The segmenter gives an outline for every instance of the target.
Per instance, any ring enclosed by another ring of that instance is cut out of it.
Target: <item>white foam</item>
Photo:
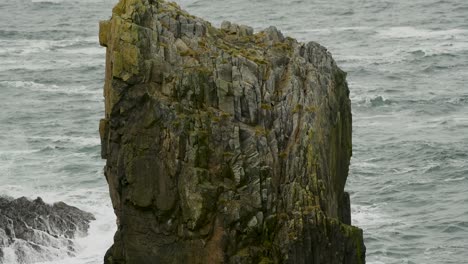
[[[83,147],[90,146],[96,146],[101,144],[100,139],[97,137],[90,137],[70,136],[55,136],[51,137],[41,136],[30,136],[29,139],[33,140],[37,139],[44,140],[49,140],[55,142],[60,142],[61,144],[64,142],[68,143],[72,143],[79,146],[85,146]]]
[[[36,261],[47,261],[53,259],[65,258],[68,254],[68,250],[62,249],[51,247],[46,247],[19,239],[15,239],[13,243],[9,246],[3,249],[4,255],[3,263],[8,264],[38,263]],[[35,248],[40,248],[40,252]],[[21,254],[16,254],[16,252],[21,252]]]
[[[15,255],[15,250],[11,247],[7,247],[2,249],[4,254],[3,259],[0,259],[1,260],[3,260],[3,263],[16,264],[18,263],[18,260],[16,254]]]
[[[366,230],[378,228],[382,225],[398,221],[397,220],[384,213],[380,208],[380,206],[384,206],[384,204],[376,205],[367,205],[351,204],[352,216],[352,224],[360,227]]]
[[[97,45],[98,41],[97,37],[81,37],[77,38],[58,40],[36,40],[26,39],[4,40],[0,40],[0,55],[9,55],[13,54],[24,55],[30,55],[36,53],[42,53],[45,51],[59,50],[76,49],[82,49],[85,47],[90,48],[91,52],[90,55],[96,54],[98,49],[103,55],[105,53],[105,49],[101,48]],[[80,47],[73,47],[78,45]]]
[[[361,162],[357,162],[353,160],[353,166],[361,168],[377,168],[380,166],[376,164],[375,163],[363,161]]]
[[[374,29],[370,27],[355,26],[357,27],[342,27],[322,28],[307,29],[301,30],[296,32],[301,33],[320,33],[327,34],[339,32],[348,31],[370,31]]]
[[[372,54],[367,51],[359,53],[359,50],[354,53],[350,53],[336,54],[340,61],[346,62],[348,63],[353,62],[357,63],[362,66],[372,64],[392,64],[400,62],[404,60],[404,56],[407,51],[402,49],[396,48],[389,50],[381,51],[378,53]]]
[[[433,30],[411,27],[391,27],[379,30],[378,31],[378,36],[382,38],[411,38],[434,39],[451,39],[458,36],[468,36],[468,30],[464,29],[457,29],[437,30]]]
[[[48,87],[57,88],[59,87],[55,85],[47,85],[30,81],[0,81],[0,84],[3,84],[17,88],[27,88],[40,89]]]
[[[113,236],[116,230],[116,219],[108,195],[107,188],[103,186],[93,189],[85,189],[61,190],[41,192],[41,196],[46,203],[51,203],[59,201],[63,201],[70,205],[75,206],[83,210],[94,214],[96,220],[90,223],[90,228],[87,236],[76,238],[74,241],[77,250],[72,258],[67,254],[72,252],[69,252],[66,247],[49,247],[43,248],[46,252],[40,255],[32,250],[28,253],[28,263],[53,264],[91,264],[102,263],[104,255],[113,242]],[[0,188],[0,193],[13,197],[20,197],[28,194],[28,199],[34,199],[38,191],[29,189],[24,186],[8,185],[2,185]],[[19,264],[15,253],[15,247],[22,246],[22,249],[29,250],[23,245],[17,244],[5,249],[4,263],[13,264]],[[38,235],[41,235],[39,231]]]
[[[104,255],[113,242],[113,235],[115,232],[116,226],[115,221],[115,217],[111,209],[107,207],[102,207],[99,212],[94,212],[97,220],[92,222],[90,227],[88,236],[76,239],[75,242],[79,249],[78,254],[74,257],[69,257],[50,261],[40,262],[37,264],[88,264],[103,263]]]
[[[64,1],[62,0],[31,0],[32,3],[61,3]]]
[[[466,177],[457,177],[453,178],[449,178],[444,180],[446,182],[451,182],[462,181],[466,179]]]
[[[105,51],[100,47],[84,47],[82,48],[76,48],[67,50],[63,50],[63,53],[70,54],[90,55],[100,55],[105,53]]]
[[[102,91],[98,89],[94,89],[93,87],[86,86],[80,85],[82,86],[61,86],[50,84],[43,84],[35,82],[29,81],[0,81],[0,85],[2,84],[10,87],[28,89],[35,91],[54,93],[76,94],[77,95],[101,95]]]
[[[445,54],[450,55],[468,50],[468,37],[466,40],[458,41],[445,41],[441,40],[436,43],[432,42],[428,43],[422,43],[417,47],[413,48],[409,50],[410,53],[414,53],[419,51],[423,53],[426,58],[432,56]]]
[[[411,27],[392,27],[383,29],[377,31],[376,38],[390,40],[392,39],[404,41],[405,40],[413,41],[410,46],[406,45],[406,48],[393,54],[388,54],[386,55],[394,56],[401,59],[407,59],[406,57],[411,54],[415,54],[420,51],[424,57],[444,54],[451,55],[468,50],[468,30],[464,29],[433,30]]]
[[[95,0],[78,0],[80,1],[74,0],[31,0],[32,3],[47,3],[58,4],[66,2],[73,2],[88,3],[92,3],[96,4],[97,1]],[[116,0],[100,0],[97,2],[108,2],[111,4],[115,4],[116,2]]]

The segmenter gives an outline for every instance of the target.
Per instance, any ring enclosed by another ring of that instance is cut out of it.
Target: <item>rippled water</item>
[[[252,1],[180,0],[185,9],[218,25],[223,19],[254,26],[258,30],[274,24],[286,34],[304,41],[313,40],[326,46],[343,69],[347,71],[353,105],[354,151],[347,189],[352,195],[353,222],[364,229],[369,263],[466,263],[468,256],[468,2],[464,0],[391,0],[381,1],[359,0],[338,0],[296,1],[262,0]],[[78,257],[56,263],[100,263],[106,248],[111,244],[115,218],[111,210],[99,152],[98,121],[103,115],[102,89],[104,72],[104,49],[97,44],[97,21],[109,18],[114,1],[92,0],[1,0],[0,8],[0,193],[15,196],[43,196],[46,201],[62,200],[95,213],[98,219],[93,225],[90,236],[79,241],[83,249]]]
[[[100,143],[98,131],[98,121],[103,115],[103,100],[102,93],[104,70],[105,50],[99,47],[97,38],[98,20],[108,18],[113,2],[74,1],[0,0],[0,195],[36,197],[41,196],[46,202],[64,201],[96,214],[98,220],[92,224],[91,235],[78,241],[82,248],[79,258],[67,261],[58,261],[57,264],[69,263],[84,264],[102,263],[102,257],[112,240],[115,227],[115,219],[111,206],[105,179],[102,172],[104,164],[100,157]],[[4,264],[15,264],[14,255]]]

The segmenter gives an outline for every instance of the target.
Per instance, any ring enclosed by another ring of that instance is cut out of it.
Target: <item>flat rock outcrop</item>
[[[255,34],[251,27],[225,22],[219,28],[182,10],[174,3],[152,0],[121,0],[113,10],[111,19],[100,23],[100,43],[107,48],[105,87],[105,117],[100,124],[103,158],[107,159],[105,170],[118,226],[113,245],[104,257],[107,264],[188,263],[365,263],[365,248],[361,229],[351,226],[349,195],[344,191],[352,149],[351,136],[351,111],[346,75],[337,65],[325,48],[314,42],[302,43],[285,36],[273,26]]]
[[[75,207],[70,206],[62,202],[51,205],[45,204],[41,198],[31,201],[24,197],[16,199],[8,197],[0,197],[0,262],[5,264],[18,263],[24,264],[29,263],[36,263],[42,261],[46,261],[68,256],[74,256],[76,247],[72,239],[86,235],[89,228],[89,223],[94,220],[94,216]]]

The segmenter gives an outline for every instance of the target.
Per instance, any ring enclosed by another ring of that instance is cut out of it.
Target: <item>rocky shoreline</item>
[[[90,222],[94,220],[94,216],[75,207],[59,202],[52,205],[47,204],[39,197],[33,201],[23,197],[16,199],[9,197],[0,197],[0,263],[35,263],[41,261],[51,260],[67,256],[74,256],[76,251],[76,246],[73,241],[74,238],[87,235]]]
[[[352,149],[351,136],[351,106],[345,72],[339,69],[328,51],[316,42],[301,43],[284,35],[273,27],[254,34],[252,27],[225,22],[219,28],[182,10],[174,3],[151,0],[121,0],[113,10],[112,19],[100,23],[100,43],[107,48],[105,86],[105,117],[100,124],[103,158],[107,159],[105,173],[118,223],[114,244],[105,255],[106,264],[188,263],[365,263],[365,251],[362,230],[351,225],[349,195],[344,191]]]

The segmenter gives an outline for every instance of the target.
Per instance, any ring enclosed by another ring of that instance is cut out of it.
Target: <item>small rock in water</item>
[[[87,235],[90,221],[95,220],[92,214],[61,202],[56,203],[52,205],[47,204],[39,197],[33,201],[23,197],[16,199],[8,197],[0,197],[0,263],[30,263],[74,255],[76,248],[72,240],[73,238]]]

